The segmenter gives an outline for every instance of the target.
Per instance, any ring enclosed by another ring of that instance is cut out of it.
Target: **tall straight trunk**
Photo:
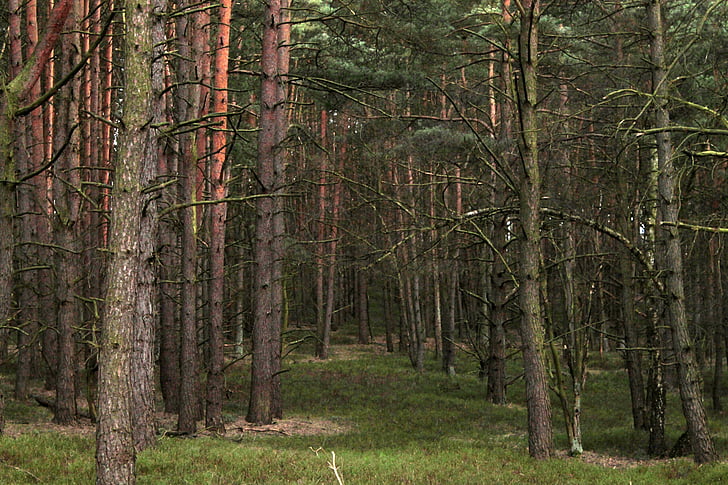
[[[450,271],[448,316],[445,327],[443,329],[443,370],[450,376],[454,376],[456,372],[455,364],[456,356],[456,345],[455,341],[456,337],[457,311],[458,306],[457,304],[460,282],[460,249],[456,246],[452,251]],[[453,204],[456,215],[462,214],[463,204],[462,194],[461,173],[460,167],[456,167],[454,175],[455,179],[453,197]]]
[[[200,358],[198,350],[197,313],[197,246],[198,212],[197,207],[193,205],[198,199],[197,195],[198,159],[205,154],[198,153],[199,146],[193,134],[180,134],[178,153],[180,157],[178,164],[181,180],[179,185],[180,202],[189,206],[182,210],[181,223],[181,239],[180,341],[179,360],[180,370],[178,432],[185,434],[193,434],[196,430],[196,421],[201,418],[200,387]],[[179,122],[185,122],[195,118],[200,113],[200,74],[194,61],[203,55],[204,42],[200,41],[202,21],[199,17],[199,12],[192,11],[177,17],[176,27],[179,51],[177,73],[179,86],[177,95],[176,112]],[[179,7],[193,9],[196,3],[191,0],[183,2]]]
[[[161,146],[149,129],[138,127],[139,132],[143,133],[145,148],[149,150],[141,160],[138,166],[139,183],[143,192],[140,197],[143,212],[139,215],[137,269],[137,312],[133,335],[134,343],[131,359],[131,368],[135,389],[132,402],[132,421],[135,452],[140,452],[154,444],[156,439],[155,404],[155,348],[157,317],[159,313],[158,274],[156,245],[158,238],[158,193],[147,190],[156,182],[160,161],[163,155]],[[156,125],[166,121],[164,117],[164,81],[165,59],[164,55],[165,19],[160,13],[166,9],[163,0],[149,0],[151,11],[156,13],[151,16],[152,22],[147,28],[151,31],[138,34],[146,36],[143,41],[154,46],[151,60],[143,58],[144,63],[151,62],[151,75],[144,81],[150,83],[151,92],[143,94],[148,97],[140,107],[153,114]]]
[[[262,39],[260,108],[257,171],[257,176],[263,197],[258,198],[256,204],[257,216],[255,234],[255,275],[254,290],[255,304],[252,336],[253,354],[249,405],[246,420],[257,423],[269,423],[282,415],[280,380],[281,336],[284,300],[283,270],[285,221],[284,217],[285,165],[285,151],[282,145],[286,135],[286,79],[287,55],[286,24],[286,0],[272,0],[265,7]]]
[[[671,328],[673,347],[677,363],[677,370],[683,413],[687,423],[688,434],[696,463],[715,462],[718,458],[708,427],[707,418],[702,399],[699,370],[695,360],[695,351],[689,334],[684,291],[682,251],[679,232],[677,227],[680,205],[679,194],[677,190],[677,175],[673,159],[673,149],[669,131],[656,133],[659,174],[658,182],[659,196],[658,204],[665,247],[664,261],[665,279],[665,300]],[[665,0],[651,0],[648,6],[648,21],[651,35],[650,56],[652,68],[652,82],[655,122],[657,128],[670,127],[670,117],[667,105],[667,71],[664,50],[662,7]]]
[[[526,402],[528,418],[529,452],[532,457],[540,459],[549,458],[553,452],[553,443],[551,423],[551,412],[546,371],[542,352],[544,341],[544,327],[540,297],[541,259],[540,205],[541,189],[538,140],[539,125],[536,110],[537,99],[538,25],[540,15],[539,0],[529,0],[521,4],[518,50],[518,62],[520,69],[520,77],[517,83],[517,105],[521,124],[519,142],[522,166],[519,196],[520,237],[519,300],[521,311],[521,333],[526,389]]]
[[[643,379],[641,357],[639,347],[639,340],[635,316],[634,265],[626,251],[620,251],[619,260],[621,279],[621,287],[620,296],[623,332],[625,347],[625,364],[628,376],[634,429],[647,429],[646,415],[645,390]]]
[[[709,271],[707,284],[709,313],[711,321],[715,351],[714,357],[713,380],[711,389],[712,399],[712,406],[715,411],[723,411],[721,398],[724,393],[724,368],[726,356],[725,325],[723,321],[724,297],[721,262],[719,236],[713,234],[708,242],[709,254]]]
[[[664,379],[664,364],[663,360],[664,334],[661,330],[659,318],[663,300],[659,297],[659,289],[654,285],[651,290],[647,312],[647,345],[649,350],[646,392],[648,443],[648,453],[652,456],[663,456],[667,450],[665,438],[665,423],[666,391]],[[647,204],[645,209],[644,232],[645,244],[650,263],[655,267],[655,258],[657,239],[657,194],[658,168],[657,157],[654,149],[650,147],[649,152],[647,173],[648,185],[646,194]]]
[[[505,325],[508,318],[508,311],[507,307],[509,290],[512,285],[512,278],[508,271],[505,259],[506,257],[507,216],[496,217],[491,241],[494,249],[494,261],[490,274],[490,285],[492,305],[490,313],[488,362],[486,398],[492,403],[502,405],[506,404],[506,338]]]
[[[456,346],[455,342],[456,336],[457,310],[457,299],[459,284],[459,271],[451,267],[448,285],[448,312],[445,326],[443,328],[443,369],[448,376],[455,376],[456,372],[455,362],[456,358]],[[454,263],[453,266],[458,266]]]
[[[442,315],[443,311],[442,306],[442,283],[439,271],[438,262],[434,260],[433,265],[432,277],[433,293],[433,325],[435,344],[435,359],[441,361],[443,353],[443,320]]]
[[[625,248],[621,248],[617,254],[618,262],[620,288],[619,297],[621,313],[621,323],[625,346],[624,355],[625,365],[628,376],[634,430],[647,429],[647,407],[643,374],[642,355],[636,317],[635,300],[636,296],[635,283],[635,265],[629,252]],[[636,224],[638,216],[631,199],[623,199],[620,205],[617,220],[618,227],[621,233],[627,235],[636,235]],[[628,193],[625,170],[618,170],[618,193]]]
[[[21,105],[28,102],[41,75],[49,63],[53,49],[57,45],[61,32],[73,6],[73,0],[60,0],[50,12],[43,38],[38,41],[30,55],[15,70],[16,74],[10,79],[0,81],[0,326],[6,328],[10,326],[13,313],[12,301],[14,267],[13,254],[15,243],[15,234],[13,230],[13,224],[15,212],[15,192],[18,182],[17,168],[15,162],[15,124],[20,114]],[[4,354],[7,348],[7,332],[0,332],[0,354]],[[11,18],[20,12],[15,7],[10,13]],[[0,393],[0,408],[4,407],[3,397]],[[10,48],[21,48],[19,44]]]
[[[324,327],[331,330],[335,313],[336,303],[336,274],[338,260],[339,238],[339,229],[340,207],[342,187],[341,181],[338,180],[334,183],[331,204],[331,216],[328,249],[328,273],[326,281],[326,299],[324,317]],[[338,159],[337,167],[340,174],[343,164],[345,149],[345,145],[338,146],[334,144],[333,151]]]
[[[57,310],[56,329],[58,337],[58,354],[56,384],[56,404],[54,410],[54,422],[65,425],[76,419],[76,391],[75,387],[76,347],[76,328],[82,320],[81,291],[82,216],[81,211],[81,144],[77,128],[81,91],[80,77],[75,77],[55,98],[54,151],[61,154],[54,168],[53,197],[54,204],[53,227],[53,238],[56,248],[54,260],[55,265]],[[59,77],[65,76],[79,60],[81,51],[80,33],[76,32],[63,36],[60,47],[67,53],[57,64]],[[80,6],[77,2],[71,16],[74,21],[81,20]]]
[[[564,226],[565,234],[563,238],[564,253],[563,272],[564,311],[567,324],[566,333],[563,339],[565,360],[568,367],[570,380],[570,393],[563,393],[570,397],[564,411],[568,414],[567,423],[567,435],[570,441],[570,455],[579,455],[583,453],[581,418],[582,390],[586,380],[586,366],[588,347],[588,335],[590,308],[596,299],[595,293],[599,291],[597,284],[598,276],[594,276],[585,308],[578,308],[578,298],[576,252],[576,225],[572,222],[566,222]],[[566,164],[564,190],[567,198],[574,203],[577,199],[575,183],[578,178],[577,169],[567,148],[561,156]],[[567,85],[563,84],[560,87],[560,114],[564,119],[561,124],[563,133],[570,133],[568,117],[569,92]],[[594,245],[596,254],[600,253],[598,239]]]
[[[179,413],[180,363],[179,321],[177,301],[179,297],[178,286],[171,282],[177,273],[171,266],[179,259],[174,255],[177,244],[176,230],[171,222],[161,222],[158,250],[160,262],[159,290],[160,294],[159,339],[160,343],[159,358],[160,389],[163,397],[165,413]]]
[[[508,215],[503,214],[496,217],[493,222],[491,240],[494,260],[490,272],[489,286],[491,298],[486,398],[493,403],[502,405],[506,403],[506,337],[505,326],[509,317],[507,307],[513,286],[513,276],[509,268],[508,241]],[[510,54],[512,42],[509,35],[504,35],[504,48],[500,59],[501,90],[505,94],[498,105],[497,136],[502,147],[512,147],[514,110],[513,60]],[[507,204],[509,197],[504,181],[498,174],[492,173],[493,189],[493,203],[495,207],[503,207]],[[502,6],[503,22],[507,24],[512,22],[510,11],[510,0],[505,0]],[[510,149],[504,148],[502,158],[507,166],[513,165],[514,154]]]
[[[328,359],[331,331],[331,318],[327,318],[327,308],[325,268],[326,258],[326,220],[328,209],[328,153],[324,153],[321,158],[321,164],[319,176],[318,197],[318,215],[316,257],[316,293],[317,329],[318,337],[316,355],[323,360]],[[320,136],[322,146],[328,147],[328,113],[326,109],[320,111]],[[329,290],[333,294],[333,288]]]
[[[384,293],[383,298],[384,302],[385,326],[385,340],[387,352],[394,352],[394,328],[393,321],[395,317],[394,310],[395,305],[393,301],[395,297],[392,288],[391,280],[387,278],[384,288]]]
[[[206,426],[215,432],[224,433],[225,429],[222,413],[224,393],[224,338],[223,331],[225,286],[225,233],[227,214],[227,207],[225,203],[219,202],[212,206],[210,213],[211,220],[210,271],[211,276],[209,298],[211,304],[209,341],[210,355],[207,380]],[[214,82],[213,103],[213,112],[222,114],[218,120],[219,124],[212,135],[211,174],[212,201],[220,201],[226,197],[226,141],[227,119],[226,114],[228,107],[228,69],[230,26],[232,5],[231,0],[224,0],[219,7],[219,22],[216,40]]]
[[[364,269],[359,269],[356,273],[358,283],[357,288],[358,339],[358,343],[363,344],[370,344],[369,306],[369,273]]]
[[[181,261],[178,250],[179,226],[178,211],[167,215],[159,220],[158,241],[157,240],[159,312],[159,383],[166,413],[179,413],[180,368],[179,304],[180,287],[176,282]],[[160,153],[157,171],[162,180],[169,180],[179,173],[179,158],[172,153],[175,147],[173,142]],[[172,186],[162,192],[158,205],[162,209],[174,204],[179,187]],[[160,82],[155,79],[161,75],[163,84],[167,90],[171,83],[168,64],[160,63],[156,66],[164,66],[164,70],[154,69],[155,85]],[[172,121],[173,99],[167,94],[162,99],[165,105],[161,110],[167,123]],[[166,31],[161,32],[155,27],[154,32],[155,45],[160,46],[164,45],[161,36],[167,37]]]
[[[154,45],[152,31],[156,16],[151,0],[143,2],[135,0],[125,2],[126,34],[124,38],[124,79],[127,86],[134,85],[133,89],[126,89],[123,121],[113,187],[114,209],[111,218],[110,247],[110,263],[107,281],[106,304],[103,325],[99,361],[99,418],[97,426],[97,445],[96,458],[97,484],[135,484],[135,427],[139,422],[133,396],[137,391],[138,379],[134,346],[139,344],[137,330],[140,320],[148,323],[145,315],[140,315],[140,306],[149,298],[139,294],[150,291],[146,277],[138,272],[141,265],[150,264],[147,248],[155,239],[145,232],[149,227],[144,220],[149,194],[144,192],[150,178],[147,170],[156,166],[157,148],[155,134],[149,120],[153,119],[155,109],[152,73]]]
[[[39,300],[36,282],[38,278],[37,272],[28,270],[39,261],[37,248],[31,245],[16,247],[17,261],[21,265],[17,280],[17,311],[16,326],[19,330],[17,334],[17,368],[15,376],[15,398],[22,400],[27,399],[29,382],[32,372],[32,363],[37,346],[36,339],[39,328]],[[37,120],[42,110],[38,109],[24,120],[19,120],[16,140],[27,148],[17,151],[17,165],[20,173],[27,173],[42,164],[42,126],[38,129]],[[36,241],[38,224],[36,222],[38,212],[34,201],[35,187],[29,184],[17,188],[17,232],[19,241]],[[7,4],[10,13],[9,26],[11,66],[11,75],[15,77],[22,62],[21,15],[21,1],[12,0]],[[26,28],[29,41],[28,50],[37,45],[36,10],[35,1],[25,3]],[[39,92],[39,82],[33,92]],[[2,333],[8,333],[3,328]]]

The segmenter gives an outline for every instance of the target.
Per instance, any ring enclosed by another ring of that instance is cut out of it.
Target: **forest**
[[[0,69],[0,432],[18,420],[17,407],[36,401],[50,410],[53,424],[95,423],[95,479],[98,484],[136,483],[139,460],[165,437],[223,436],[239,418],[254,426],[275,426],[293,408],[311,415],[321,403],[303,411],[287,387],[300,389],[291,366],[305,356],[323,365],[340,354],[342,341],[371,357],[372,375],[345,361],[331,364],[331,380],[377,381],[380,362],[406,362],[401,382],[467,393],[460,406],[522,407],[523,455],[535,465],[556,457],[582,457],[588,450],[590,385],[607,368],[616,375],[627,426],[645,439],[638,456],[653,459],[689,454],[697,466],[717,463],[728,449],[723,431],[728,336],[723,241],[728,230],[728,3],[718,0],[265,0],[9,0],[0,7],[3,35]],[[328,467],[340,478],[334,456]],[[162,427],[159,415],[175,417]]]

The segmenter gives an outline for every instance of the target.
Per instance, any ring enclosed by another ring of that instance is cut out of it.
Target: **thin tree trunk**
[[[325,274],[326,222],[328,199],[327,193],[328,185],[328,152],[322,155],[319,177],[318,196],[318,217],[317,232],[318,242],[316,248],[316,294],[317,326],[318,338],[316,351],[318,358],[323,360],[328,359],[331,331],[331,318],[327,314],[327,291]],[[320,110],[320,134],[322,146],[328,147],[328,110]],[[328,281],[333,285],[333,275]],[[332,295],[333,295],[333,288],[329,288]]]
[[[17,368],[15,376],[15,398],[21,400],[27,399],[29,382],[32,372],[32,362],[37,344],[35,344],[38,330],[39,306],[37,291],[35,282],[38,278],[37,272],[28,270],[38,260],[36,247],[27,245],[16,247],[17,259],[21,266],[16,290],[18,315],[15,326],[19,329],[17,333]],[[27,173],[42,165],[42,129],[37,126],[39,109],[29,119],[19,120],[16,139],[27,147],[16,151],[16,162],[20,173]],[[36,205],[34,201],[35,187],[31,185],[21,186],[17,189],[18,222],[17,227],[19,241],[37,241]],[[9,23],[11,77],[17,75],[22,62],[21,14],[20,1],[11,0],[8,5],[10,14]],[[37,43],[37,29],[35,24],[36,10],[35,0],[25,3],[26,22],[30,51]],[[38,82],[33,94],[38,91],[40,87]],[[4,328],[0,332],[7,333]]]
[[[722,259],[719,250],[719,236],[713,235],[708,242],[710,264],[708,278],[708,298],[709,312],[713,329],[713,340],[715,348],[713,378],[711,392],[713,409],[718,412],[723,410],[721,398],[724,392],[724,367],[726,356],[725,333],[725,326],[723,321],[724,297],[721,264]]]
[[[369,282],[369,275],[365,269],[361,269],[357,271],[356,275],[358,282],[357,289],[358,327],[358,344],[370,344],[370,334],[371,336],[369,321],[369,298],[368,294]]]
[[[196,430],[196,422],[201,416],[199,375],[200,371],[197,328],[197,234],[198,211],[196,207],[190,206],[182,210],[181,225],[181,288],[179,369],[180,370],[178,432],[185,434],[194,434]],[[195,60],[202,55],[198,29],[201,23],[197,13],[188,13],[177,17],[176,27],[178,39],[179,61],[177,68],[179,86],[177,96],[176,113],[179,118],[177,122],[185,122],[199,114],[200,88]],[[203,155],[197,152],[198,145],[191,134],[182,134],[179,143],[180,199],[183,204],[193,204],[197,199],[197,165],[199,157]],[[183,3],[180,8],[192,8],[195,3],[190,0]]]
[[[223,373],[224,359],[223,311],[225,271],[225,232],[227,213],[227,206],[223,203],[215,203],[211,209],[211,248],[210,267],[211,273],[210,292],[209,296],[211,304],[209,345],[210,357],[207,384],[206,426],[216,432],[224,434],[225,428],[222,413],[224,393],[224,377]],[[228,106],[228,69],[230,26],[232,6],[231,0],[223,0],[219,10],[219,23],[216,42],[213,103],[213,112],[218,113],[226,113]],[[218,201],[226,197],[226,139],[227,117],[223,115],[219,119],[219,123],[212,135],[212,152],[211,175],[212,199]]]
[[[443,368],[447,375],[452,376],[456,375],[456,368],[455,364],[456,358],[456,331],[458,311],[458,298],[460,282],[460,251],[459,247],[455,247],[452,251],[452,257],[450,271],[448,316],[445,327],[443,330]],[[454,187],[453,202],[455,213],[458,215],[462,214],[463,201],[462,196],[461,171],[460,167],[456,167],[454,176],[455,180]]]

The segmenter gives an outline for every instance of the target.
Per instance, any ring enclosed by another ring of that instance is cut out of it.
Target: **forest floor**
[[[413,371],[406,356],[388,352],[381,343],[365,346],[342,342],[331,349],[331,358],[325,362],[312,357],[312,350],[303,345],[286,356],[284,379],[285,418],[265,427],[244,422],[248,386],[249,362],[238,362],[228,369],[226,388],[229,398],[225,407],[226,433],[222,437],[201,427],[195,437],[174,438],[176,416],[158,413],[159,445],[139,455],[138,483],[252,484],[325,483],[371,484],[526,483],[552,484],[575,483],[690,484],[715,483],[728,477],[728,463],[697,466],[689,458],[655,459],[645,455],[646,433],[632,430],[625,374],[618,355],[593,356],[584,399],[583,422],[585,452],[578,458],[568,456],[560,409],[554,408],[555,459],[538,462],[527,457],[523,382],[516,379],[508,391],[510,405],[494,406],[484,400],[484,383],[477,378],[477,364],[466,353],[459,353],[458,375],[451,379],[443,375],[436,360],[430,359],[423,375]],[[85,417],[70,427],[52,424],[50,411],[33,400],[21,402],[8,399],[6,432],[0,439],[0,483],[92,483],[94,424]],[[725,414],[710,413],[711,429],[721,456],[728,456],[728,425]],[[674,392],[668,397],[668,440],[674,443],[685,425]],[[6,373],[0,383],[7,396],[11,388],[11,374]],[[511,361],[509,375],[518,375],[519,360]],[[53,394],[37,389],[32,392],[51,399]]]

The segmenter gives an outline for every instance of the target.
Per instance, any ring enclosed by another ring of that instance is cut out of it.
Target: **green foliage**
[[[337,434],[294,436],[248,432],[223,438],[203,437],[188,439],[161,437],[156,447],[140,455],[138,462],[138,484],[242,484],[337,483],[329,464],[332,451],[345,483],[456,483],[469,484],[492,483],[589,484],[716,483],[727,473],[725,464],[698,467],[687,459],[648,462],[643,452],[646,435],[631,429],[626,378],[618,366],[619,356],[595,357],[586,390],[583,413],[585,457],[581,459],[563,457],[542,462],[532,461],[527,454],[522,382],[517,381],[508,389],[512,405],[496,406],[485,402],[483,383],[467,370],[475,365],[467,356],[461,356],[463,373],[452,379],[442,374],[432,358],[424,375],[414,374],[405,355],[383,354],[378,346],[335,346],[332,361],[313,361],[305,348],[293,353],[287,361],[284,390],[288,417],[302,421],[324,419],[345,430]],[[93,437],[34,431],[17,437],[0,437],[0,483],[84,484],[93,482]],[[227,418],[233,420],[244,411],[248,366],[233,366],[227,376],[231,398],[225,410]],[[47,421],[50,417],[37,414],[36,407],[9,402],[11,421]],[[712,420],[718,446],[724,455],[728,449],[728,428],[718,420]],[[677,413],[670,413],[670,439],[675,440],[683,426]],[[565,436],[557,435],[557,445],[566,448]],[[517,373],[519,363],[511,360],[510,374]],[[671,409],[678,405],[675,395],[671,395]]]

